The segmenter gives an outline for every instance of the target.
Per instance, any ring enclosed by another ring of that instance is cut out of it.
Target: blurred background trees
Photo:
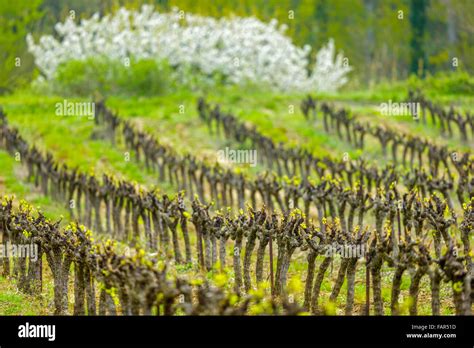
[[[132,9],[140,8],[142,4],[154,4],[158,10],[167,11],[176,6],[183,11],[219,17],[228,15],[255,16],[266,22],[275,17],[279,22],[288,24],[287,34],[300,46],[311,44],[314,53],[332,37],[338,50],[342,50],[354,68],[351,81],[353,87],[369,86],[382,82],[389,82],[408,78],[413,73],[421,77],[445,71],[459,70],[474,74],[474,1],[469,0],[296,0],[87,0],[15,0],[0,3],[0,40],[1,88],[5,89],[30,79],[34,68],[26,48],[24,37],[28,31],[38,35],[54,33],[54,24],[73,14],[78,21],[96,12],[103,14],[111,13],[122,6]],[[15,60],[18,56],[23,60],[21,69],[15,66]]]
[[[27,53],[27,45],[25,38],[28,32],[35,32],[37,25],[41,18],[41,12],[39,8],[41,0],[16,0],[14,1],[5,1],[0,4],[0,94],[11,92],[16,86],[27,83],[31,78],[34,68],[34,64],[33,57]]]

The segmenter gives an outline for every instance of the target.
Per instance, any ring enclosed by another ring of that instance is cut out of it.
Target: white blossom
[[[50,35],[42,36],[36,44],[31,35],[26,36],[29,50],[34,56],[36,64],[47,79],[53,79],[59,65],[71,60],[81,60],[99,56],[120,60],[125,58],[167,60],[176,70],[177,77],[183,82],[189,79],[186,75],[189,67],[193,67],[210,78],[216,73],[222,74],[229,83],[236,84],[252,83],[265,85],[283,91],[334,91],[347,82],[347,73],[353,68],[344,64],[342,54],[336,55],[333,39],[316,54],[316,62],[310,66],[309,61],[311,47],[306,45],[302,48],[298,47],[285,35],[286,25],[278,26],[276,19],[266,23],[252,17],[245,18],[237,17],[216,19],[187,13],[184,19],[180,19],[177,8],[169,13],[155,12],[152,6],[144,5],[140,11],[131,11],[121,8],[114,14],[101,17],[97,14],[76,24],[71,18],[55,25],[57,39]]]

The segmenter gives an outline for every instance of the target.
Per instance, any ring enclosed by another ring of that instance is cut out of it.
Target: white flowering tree
[[[57,38],[50,36],[42,36],[36,44],[31,35],[26,36],[29,50],[34,56],[36,64],[46,79],[54,79],[56,71],[59,65],[71,60],[82,60],[92,57],[102,56],[112,60],[141,59],[167,60],[175,69],[176,75],[183,84],[187,82],[189,67],[206,77],[212,78],[216,73],[222,75],[228,83],[235,84],[253,83],[285,91],[334,91],[347,82],[347,73],[351,71],[351,67],[344,63],[342,54],[335,56],[335,46],[332,40],[316,54],[316,63],[309,65],[309,58],[311,49],[308,45],[303,48],[295,46],[285,34],[286,25],[278,26],[277,21],[273,20],[267,24],[255,18],[244,18],[238,17],[217,19],[180,12],[176,9],[169,13],[161,13],[154,11],[153,7],[145,5],[140,11],[134,12],[122,8],[114,14],[100,18],[98,14],[77,24],[69,18],[63,23],[56,24]]]

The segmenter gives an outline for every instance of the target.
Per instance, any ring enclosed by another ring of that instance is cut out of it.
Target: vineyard
[[[224,105],[210,105],[202,97],[196,100],[196,122],[202,123],[202,130],[217,141],[222,137],[236,146],[257,149],[261,163],[255,173],[241,171],[208,161],[159,141],[159,134],[139,128],[132,118],[123,117],[104,101],[96,101],[96,113],[91,132],[102,136],[99,141],[131,156],[130,161],[160,184],[166,184],[177,193],[166,194],[111,174],[90,174],[57,159],[58,155],[28,142],[17,128],[10,124],[6,109],[2,111],[1,146],[11,156],[18,159],[24,171],[23,179],[67,212],[70,223],[64,226],[57,218],[47,218],[25,201],[16,202],[6,195],[2,203],[1,225],[4,242],[21,244],[34,243],[40,247],[38,260],[4,259],[2,275],[14,277],[20,290],[30,293],[42,292],[43,274],[51,273],[55,314],[271,314],[324,313],[394,315],[406,312],[416,316],[421,305],[425,314],[455,313],[460,315],[471,314],[471,244],[474,214],[474,164],[467,146],[474,135],[472,116],[450,109],[449,113],[425,100],[420,123],[430,119],[434,128],[453,138],[460,134],[459,150],[424,139],[420,136],[362,122],[349,110],[309,97],[302,100],[300,118],[310,127],[317,127],[355,148],[378,146],[387,163],[382,165],[363,159],[320,157],[303,146],[278,142],[259,131],[257,126],[223,111]],[[420,300],[420,293],[429,298]]]
[[[2,257],[0,261],[0,314],[81,315],[317,315],[376,316],[387,315],[472,315],[474,296],[473,248],[474,216],[474,100],[472,94],[448,94],[422,84],[363,91],[339,90],[352,68],[345,65],[332,40],[317,53],[314,65],[308,64],[309,49],[295,46],[275,24],[267,24],[255,19],[213,19],[197,15],[188,17],[184,26],[177,10],[165,15],[145,6],[139,13],[122,9],[109,17],[94,16],[78,25],[70,18],[56,25],[57,37],[46,35],[37,41],[30,35],[25,39],[41,75],[28,89],[0,96],[0,232]],[[155,57],[173,62],[169,71],[149,59]],[[121,82],[109,82],[110,75],[130,74]],[[210,33],[218,33],[222,41],[208,43]],[[134,57],[123,66],[109,58],[128,59],[128,54]],[[152,30],[161,30],[159,39],[146,34]],[[267,60],[255,46],[270,56]],[[202,48],[193,44],[202,39]],[[168,73],[171,81],[161,80]]]

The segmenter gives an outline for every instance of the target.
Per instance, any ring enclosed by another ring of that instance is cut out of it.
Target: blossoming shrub
[[[216,19],[180,12],[176,9],[169,13],[158,13],[150,6],[143,6],[141,11],[129,11],[122,8],[113,15],[108,15],[101,18],[96,14],[77,25],[70,17],[65,22],[56,24],[57,39],[52,36],[42,36],[36,44],[30,34],[27,39],[30,52],[34,55],[36,64],[47,80],[55,79],[59,65],[72,60],[85,60],[92,57],[104,56],[110,59],[122,62],[131,57],[138,59],[153,59],[157,61],[168,61],[173,68],[173,78],[185,86],[206,82],[213,84],[217,78],[225,83],[241,85],[250,83],[283,91],[335,91],[347,81],[346,75],[352,69],[344,60],[342,54],[336,55],[335,46],[332,40],[317,53],[314,65],[309,63],[311,49],[308,45],[303,48],[297,47],[284,33],[286,29],[285,25],[278,26],[276,19],[267,24],[255,18],[245,18],[237,17]],[[196,82],[194,74],[199,76]]]

